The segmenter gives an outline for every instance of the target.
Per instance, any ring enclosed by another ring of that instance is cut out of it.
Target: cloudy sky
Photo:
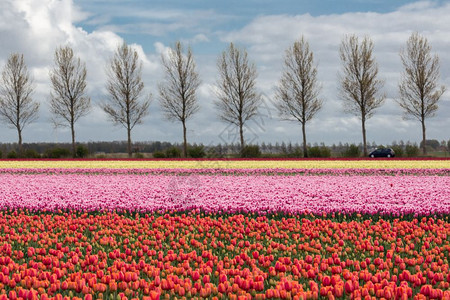
[[[124,40],[137,50],[143,62],[143,77],[147,92],[153,95],[150,113],[142,125],[135,127],[132,136],[134,141],[180,141],[182,137],[181,124],[166,121],[160,111],[156,86],[164,78],[160,62],[161,54],[178,40],[190,45],[193,50],[202,82],[197,94],[201,109],[188,123],[188,141],[207,144],[237,141],[235,129],[218,120],[214,104],[215,97],[213,91],[217,76],[216,64],[218,55],[231,41],[248,50],[250,60],[256,63],[259,75],[257,84],[264,100],[259,116],[249,123],[246,129],[246,140],[253,142],[301,142],[301,127],[296,123],[280,120],[273,104],[274,88],[281,74],[284,50],[303,35],[308,41],[318,64],[318,78],[322,85],[323,108],[307,126],[308,142],[329,144],[341,142],[358,143],[362,140],[359,118],[344,113],[337,91],[338,75],[340,68],[338,52],[340,42],[346,34],[371,37],[375,45],[374,54],[379,65],[380,77],[386,81],[383,91],[387,98],[385,103],[367,123],[368,141],[385,144],[400,140],[418,142],[421,138],[421,127],[419,121],[402,119],[402,112],[394,100],[398,95],[397,87],[402,68],[398,53],[415,30],[426,37],[441,61],[441,83],[450,88],[450,5],[447,1],[329,0],[318,1],[302,0],[282,0],[278,1],[256,0],[205,1],[159,0],[1,0],[0,5],[0,66],[3,67],[8,56],[14,52],[23,53],[35,82],[34,98],[41,103],[39,120],[24,129],[24,142],[61,142],[70,140],[70,132],[65,128],[53,128],[47,102],[50,92],[49,71],[52,67],[55,47],[70,44],[79,57],[86,62],[88,73],[88,91],[94,107],[89,115],[79,120],[76,126],[77,140],[82,141],[111,140],[126,140],[125,128],[112,125],[97,105],[108,97],[105,91],[105,66],[119,44]],[[427,121],[427,137],[440,140],[450,140],[450,91],[443,95],[437,116]],[[0,128],[0,142],[17,141],[16,131],[2,124]]]

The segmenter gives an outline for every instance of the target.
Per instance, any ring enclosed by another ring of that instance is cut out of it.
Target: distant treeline
[[[72,143],[54,143],[43,142],[39,143],[24,143],[22,154],[17,153],[17,143],[0,143],[0,157],[7,158],[62,158],[71,156]],[[245,157],[302,157],[302,146],[297,143],[286,142],[267,143],[263,142],[247,146]],[[77,157],[90,157],[94,158],[109,157],[113,154],[127,153],[128,141],[95,141],[97,142],[77,143]],[[157,141],[133,142],[133,152],[135,157],[181,157],[183,144]],[[362,156],[363,146],[360,142],[359,145],[339,142],[328,146],[323,143],[307,144],[313,157],[355,157]],[[239,143],[223,144],[219,143],[214,145],[189,144],[189,157],[232,157],[241,155]],[[397,156],[417,156],[422,144],[400,141],[394,141],[389,144],[383,145],[373,142],[368,144],[371,150],[382,147],[388,147],[393,148]],[[441,142],[434,140],[427,140],[426,146],[431,151],[450,152],[450,140]]]

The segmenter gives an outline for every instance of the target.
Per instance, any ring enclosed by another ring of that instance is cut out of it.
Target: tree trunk
[[[186,158],[187,158],[187,143],[186,130],[186,126],[185,122],[187,121],[182,121],[183,127],[183,157]]]
[[[131,129],[129,125],[127,128],[127,138],[128,136],[127,143],[128,157],[131,158],[132,156],[131,139]]]
[[[74,123],[72,119],[71,123],[71,127],[72,141],[72,155],[74,159],[76,156],[76,149],[75,138],[75,134]]]
[[[240,134],[240,151],[242,155],[244,148],[244,142],[243,129],[243,125],[241,121],[239,126]]]
[[[368,155],[366,139],[366,134],[365,123],[365,119],[363,116],[362,121],[362,127],[363,143],[363,154],[365,158]]]
[[[426,147],[426,135],[425,120],[423,117],[421,121],[422,129],[422,133],[423,137],[422,144],[423,151],[423,155],[426,155],[427,154]]]
[[[302,127],[303,143],[303,154],[304,158],[307,158],[308,156],[307,150],[306,137],[306,126],[305,122],[302,122]]]
[[[22,153],[22,135],[21,131],[22,131],[20,127],[17,128],[18,132],[18,147],[19,155],[23,154]]]

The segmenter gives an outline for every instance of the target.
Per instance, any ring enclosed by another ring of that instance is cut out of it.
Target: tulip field
[[[450,159],[392,160],[66,160],[56,161],[34,160],[0,160],[0,299],[450,299]]]

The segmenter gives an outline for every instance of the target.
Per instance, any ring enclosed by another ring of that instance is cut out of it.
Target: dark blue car
[[[377,149],[373,151],[369,154],[369,157],[373,157],[371,158],[378,157],[395,157],[395,153],[392,149],[388,148],[380,148],[382,149]]]

